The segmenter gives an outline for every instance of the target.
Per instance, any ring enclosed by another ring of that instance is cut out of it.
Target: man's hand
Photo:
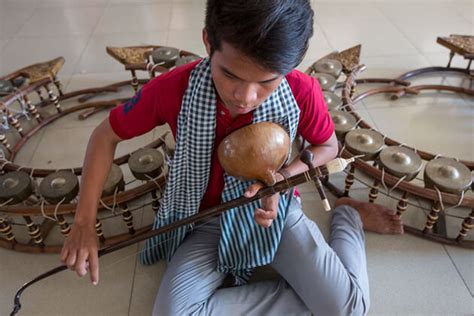
[[[97,236],[95,228],[95,223],[83,225],[74,222],[70,233],[63,246],[60,257],[60,260],[72,270],[76,272],[78,276],[82,277],[87,274],[88,269],[90,272],[90,279],[93,284],[97,286],[99,279],[98,246]]]
[[[265,228],[270,227],[274,219],[276,219],[278,214],[278,207],[280,196],[279,192],[271,196],[262,198],[262,208],[257,208],[254,213],[254,216],[256,223]],[[258,182],[249,186],[244,194],[245,197],[249,198],[254,196],[260,189],[265,186],[261,183]],[[276,172],[276,182],[283,180],[285,178],[280,174]]]

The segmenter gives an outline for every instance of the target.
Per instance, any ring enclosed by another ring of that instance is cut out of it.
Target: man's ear
[[[207,54],[210,56],[211,54],[211,45],[210,45],[208,36],[207,32],[205,28],[203,28],[202,32],[202,36],[203,42],[205,46]]]

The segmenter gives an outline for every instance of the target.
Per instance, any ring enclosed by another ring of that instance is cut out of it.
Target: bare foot
[[[403,223],[399,215],[396,215],[396,212],[382,205],[359,201],[345,197],[337,200],[336,202],[336,206],[341,205],[348,205],[356,209],[359,213],[365,230],[375,232],[381,234],[404,234]]]

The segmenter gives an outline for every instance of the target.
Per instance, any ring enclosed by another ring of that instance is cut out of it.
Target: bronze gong
[[[28,174],[22,171],[13,171],[0,176],[0,203],[4,203],[12,199],[8,204],[12,205],[17,204],[25,200],[32,194],[33,190],[33,185],[32,180]]]
[[[342,99],[337,95],[333,92],[329,91],[323,91],[323,93],[324,99],[329,110],[335,110],[342,106],[343,104]]]
[[[355,117],[349,112],[344,111],[332,110],[333,111],[329,111],[329,113],[334,124],[336,134],[338,138],[343,138],[347,133],[355,128],[357,122]]]
[[[108,196],[114,194],[117,187],[118,187],[118,191],[123,191],[125,187],[125,185],[123,173],[120,167],[116,164],[112,164],[111,169],[109,173],[103,188],[102,197]]]
[[[130,157],[128,161],[129,168],[136,179],[143,180],[147,181],[148,180],[158,177],[161,173],[164,160],[163,154],[157,150],[153,148],[142,148],[133,153]]]
[[[179,57],[179,50],[175,48],[169,47],[159,47],[161,48],[154,49],[150,54],[155,64],[159,64],[164,67],[167,68],[174,66],[175,62]]]
[[[56,204],[62,201],[66,203],[70,201],[78,195],[79,189],[79,183],[76,175],[68,170],[62,170],[50,174],[44,178],[40,184],[39,189],[40,193],[48,203],[52,204]]]
[[[182,56],[177,59],[175,63],[175,65],[176,67],[193,62],[194,61],[200,59],[200,57],[195,55],[188,55],[186,56]]]
[[[290,139],[288,134],[284,128],[277,124],[268,122],[262,122],[254,124],[248,125],[237,130],[225,137],[218,147],[218,158],[223,168],[229,175],[246,180],[259,180],[268,185],[273,185],[276,181],[275,174],[283,165],[288,157],[290,145]]]
[[[311,76],[316,77],[319,82],[322,90],[327,91],[331,91],[332,93],[335,89],[336,85],[336,81],[335,77],[325,73],[317,73]]]
[[[384,140],[383,136],[379,133],[373,130],[367,129],[354,129],[346,134],[345,139],[345,144],[347,149],[352,153],[356,155],[365,155],[360,158],[367,161],[370,160],[374,160],[383,148],[384,144]]]
[[[472,176],[470,170],[463,164],[453,159],[447,158],[438,158],[428,162],[425,167],[424,174],[425,187],[432,188],[435,186],[444,192],[458,194],[468,189],[472,183]]]
[[[387,172],[393,175],[398,177],[402,177],[406,176],[405,181],[409,181],[415,178],[421,170],[422,166],[422,161],[419,155],[412,150],[404,147],[396,146],[389,146],[382,150],[379,156],[379,160],[381,167],[385,168]]]
[[[338,60],[330,59],[323,59],[313,64],[313,68],[315,72],[320,73],[326,73],[332,76],[337,79],[340,75],[342,71],[342,64]]]

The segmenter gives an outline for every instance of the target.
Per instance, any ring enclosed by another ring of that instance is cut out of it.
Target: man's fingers
[[[66,260],[68,256],[69,250],[67,248],[63,247],[61,251],[60,257],[60,261],[64,264],[66,264]]]
[[[90,254],[89,259],[89,267],[91,282],[95,285],[97,285],[99,280],[99,269],[98,256],[97,251],[94,251]]]
[[[256,216],[260,218],[268,220],[272,220],[276,219],[277,215],[277,213],[275,210],[271,210],[267,211],[262,209],[256,209],[255,212],[255,216]]]
[[[244,194],[245,197],[250,198],[254,196],[263,186],[263,185],[259,183],[255,183],[249,186]]]
[[[266,211],[262,209],[256,209],[254,215],[255,221],[261,226],[266,228],[270,227],[273,221],[277,217],[277,213],[273,211]]]
[[[66,264],[71,270],[75,270],[74,267],[76,263],[76,251],[70,251],[66,260]]]
[[[87,259],[89,254],[87,251],[83,250],[81,251],[80,251],[76,261],[75,270],[76,272],[79,277],[82,277],[87,274]]]

